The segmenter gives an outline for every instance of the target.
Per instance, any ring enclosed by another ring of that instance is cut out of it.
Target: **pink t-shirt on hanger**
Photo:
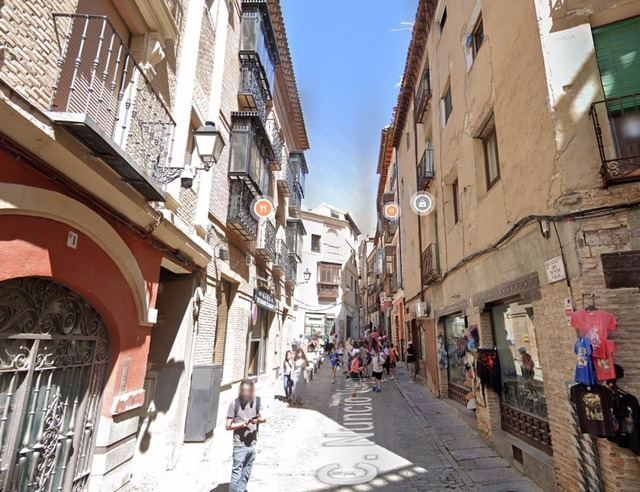
[[[574,328],[578,329],[581,335],[589,338],[591,342],[593,350],[592,356],[596,358],[607,359],[607,347],[606,347],[609,331],[616,330],[617,322],[614,316],[609,312],[602,310],[589,310],[583,309],[574,313],[571,318],[571,324]]]

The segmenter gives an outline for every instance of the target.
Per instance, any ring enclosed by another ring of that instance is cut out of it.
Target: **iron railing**
[[[282,166],[283,154],[284,142],[280,130],[274,122],[272,127],[271,136],[271,140],[275,158],[272,162],[272,168],[277,171],[281,170]]]
[[[259,224],[258,235],[256,246],[256,255],[262,258],[266,261],[273,261],[276,257],[276,230],[272,223],[267,219],[262,219]]]
[[[164,199],[150,179],[158,183],[164,183],[178,176],[182,169],[170,165],[175,123],[168,108],[132,55],[127,45],[106,16],[71,14],[54,14],[54,25],[59,46],[58,70],[53,86],[50,108],[52,119],[66,127],[112,167],[128,182],[149,199]]]
[[[297,260],[295,256],[289,253],[286,260],[285,281],[286,282],[292,285],[296,285],[297,281],[297,268],[298,264]]]
[[[601,161],[601,173],[606,185],[640,180],[640,93],[631,95],[603,100],[593,104],[590,112],[594,128]]]
[[[168,6],[172,16],[175,22],[179,29],[180,29],[184,15],[184,6],[183,4],[184,0],[165,0]]]
[[[256,111],[264,125],[265,122],[269,95],[263,85],[261,77],[261,70],[258,60],[254,58],[246,58],[241,61],[240,78],[240,85],[238,93],[238,103],[241,111]]]
[[[335,300],[338,298],[339,286],[332,284],[320,283],[317,285],[318,293],[318,299],[327,300]]]
[[[227,220],[227,225],[237,233],[242,238],[246,240],[255,240],[257,235],[258,222],[253,216],[251,212],[251,206],[254,199],[254,196],[251,190],[245,182],[240,180],[233,180],[230,184],[230,193]]]
[[[429,285],[437,281],[440,277],[437,243],[431,243],[422,253],[422,282],[423,286]]]
[[[423,190],[426,189],[429,183],[434,177],[435,173],[434,168],[434,154],[433,149],[425,149],[425,150],[419,162],[417,170],[418,186],[419,190]]]
[[[419,123],[423,122],[425,112],[426,112],[427,103],[432,94],[430,84],[429,72],[428,69],[423,74],[416,93],[415,100],[415,109],[416,119]]]
[[[276,243],[275,256],[272,267],[275,270],[281,273],[286,272],[288,259],[288,252],[287,247],[285,241],[281,239],[277,239]]]
[[[297,184],[293,186],[293,192],[290,194],[288,203],[289,207],[289,212],[292,216],[296,216],[300,210],[302,205],[302,198],[303,200],[302,192]]]

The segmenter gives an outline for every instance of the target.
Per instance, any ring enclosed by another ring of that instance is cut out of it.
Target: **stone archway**
[[[0,416],[0,490],[85,490],[88,483],[99,403],[110,353],[109,341],[104,323],[97,311],[81,296],[53,280],[37,277],[25,277],[0,282]]]

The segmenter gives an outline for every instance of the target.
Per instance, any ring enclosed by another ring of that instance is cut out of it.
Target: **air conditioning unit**
[[[428,318],[430,314],[430,306],[425,302],[419,302],[415,304],[416,312],[416,316],[419,320],[420,319]]]

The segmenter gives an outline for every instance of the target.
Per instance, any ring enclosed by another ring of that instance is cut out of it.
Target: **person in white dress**
[[[302,349],[298,349],[295,353],[293,364],[293,388],[292,403],[296,405],[302,405],[307,392],[306,370],[308,363],[305,353]]]

